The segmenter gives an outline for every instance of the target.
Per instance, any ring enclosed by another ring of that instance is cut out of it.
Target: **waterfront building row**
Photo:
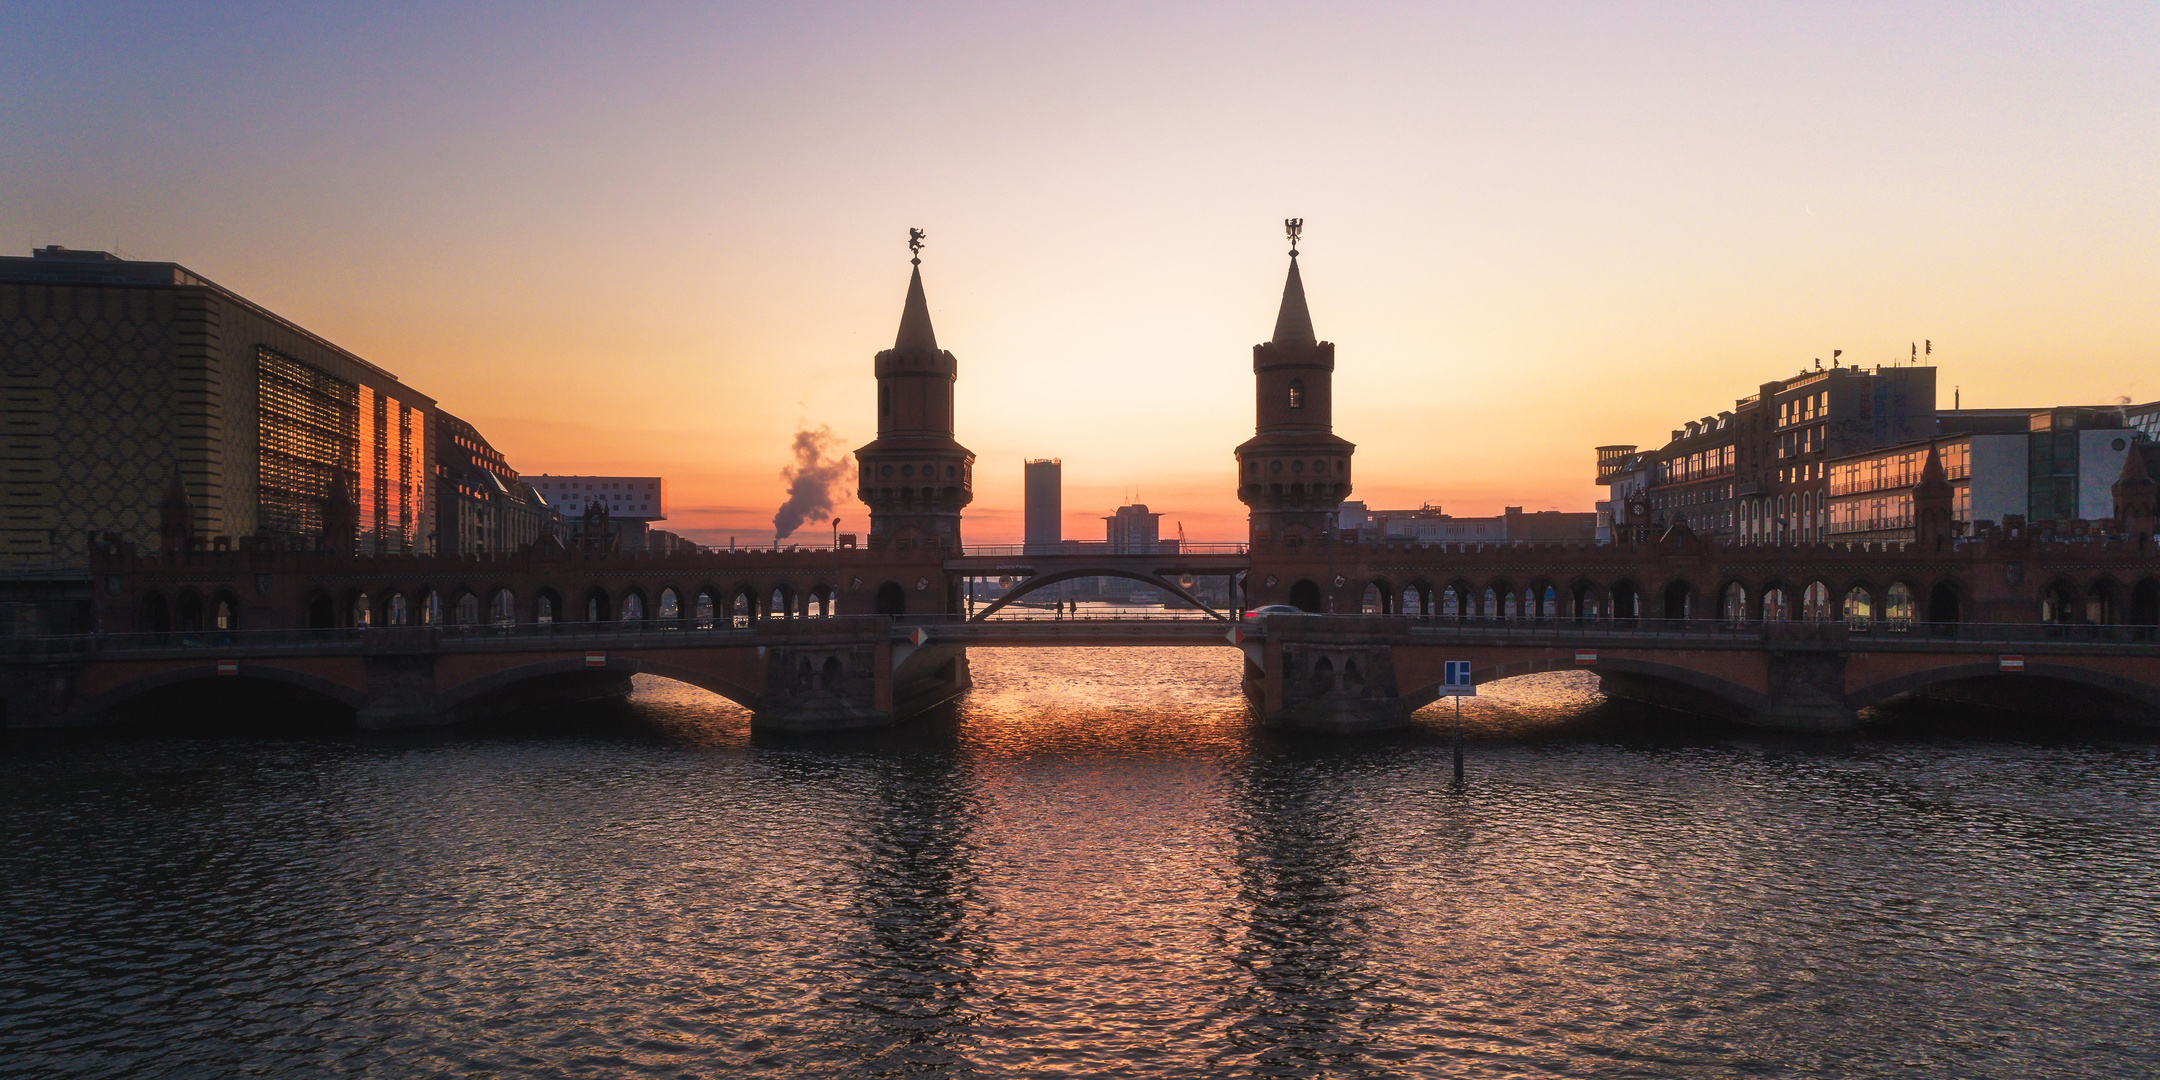
[[[1967,532],[1983,521],[2104,520],[2113,514],[2111,486],[2121,473],[2129,447],[2152,440],[2147,428],[2160,428],[2160,405],[1938,410],[1935,403],[1936,369],[1927,365],[1867,369],[1838,366],[1764,384],[1729,411],[1687,422],[1658,450],[1615,444],[1596,448],[1598,482],[1609,490],[1599,507],[1598,539],[1655,533],[1682,523],[1704,537],[1746,543],[1792,543],[1832,539],[1911,540],[1914,534],[1912,490],[1930,452],[1940,454],[1954,490],[1955,527]]]
[[[564,501],[535,491],[477,429],[390,372],[179,264],[50,246],[0,261],[0,576],[81,574],[92,542],[109,534],[143,544],[161,535],[159,513],[177,475],[195,536],[262,537],[293,548],[345,542],[366,553],[508,551],[562,525]],[[658,497],[616,517],[643,533]]]

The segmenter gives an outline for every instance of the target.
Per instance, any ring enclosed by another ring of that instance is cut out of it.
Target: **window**
[[[1302,409],[1304,401],[1304,388],[1301,379],[1292,379],[1289,385],[1288,392],[1288,403],[1290,409]]]

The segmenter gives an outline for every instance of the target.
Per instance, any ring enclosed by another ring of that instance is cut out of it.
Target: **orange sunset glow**
[[[1337,344],[1334,432],[1357,444],[1357,497],[1377,506],[1589,510],[1594,445],[1663,442],[1669,430],[1842,349],[1843,364],[1892,364],[1932,339],[1945,405],[2038,407],[2160,398],[2160,205],[2152,196],[2160,91],[2153,8],[1408,6],[939,7],[299,10],[154,6],[117,20],[67,6],[14,8],[0,113],[0,229],[16,256],[50,243],[178,262],[382,366],[476,425],[522,473],[664,475],[671,529],[702,543],[769,543],[797,431],[828,427],[844,452],[876,435],[871,355],[892,345],[909,273],[906,228],[926,229],[922,274],[939,345],[958,357],[957,438],[978,455],[969,541],[1019,539],[1024,458],[1063,459],[1065,535],[1100,539],[1102,515],[1137,497],[1196,540],[1244,538],[1231,449],[1253,432],[1251,347],[1271,332],[1287,262],[1281,219],[1303,217],[1302,268],[1317,336]],[[867,527],[867,510],[851,498],[835,508],[844,531]]]

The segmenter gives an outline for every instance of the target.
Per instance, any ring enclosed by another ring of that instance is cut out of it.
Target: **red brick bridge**
[[[1471,660],[1478,682],[1564,668],[1595,671],[1608,692],[1772,728],[1825,731],[1852,727],[1859,710],[1905,694],[2072,703],[2091,713],[2142,722],[2160,714],[2160,570],[2149,551],[2100,537],[1990,535],[1940,547],[1822,545],[1776,548],[1704,544],[1679,531],[1656,543],[1604,545],[1328,545],[1115,557],[1124,577],[1221,572],[1235,583],[1241,607],[1279,601],[1337,611],[1224,622],[1199,612],[1155,619],[968,619],[964,579],[1024,556],[955,554],[927,547],[653,555],[573,551],[545,543],[517,554],[479,557],[365,556],[249,547],[143,553],[115,543],[94,556],[98,635],[14,641],[0,668],[0,694],[13,727],[98,723],[192,695],[208,703],[247,686],[336,704],[370,727],[426,724],[623,690],[630,674],[649,673],[700,686],[754,709],[760,727],[806,732],[892,723],[967,689],[967,648],[1177,645],[1240,648],[1255,709],[1266,722],[1335,732],[1394,727],[1435,696],[1443,661]]]

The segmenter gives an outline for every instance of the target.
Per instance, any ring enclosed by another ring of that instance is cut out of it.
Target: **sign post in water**
[[[1456,784],[1464,782],[1464,761],[1461,720],[1461,698],[1477,694],[1472,672],[1472,663],[1468,661],[1445,661],[1444,665],[1443,680],[1439,688],[1440,696],[1455,697],[1454,761],[1454,775]]]

